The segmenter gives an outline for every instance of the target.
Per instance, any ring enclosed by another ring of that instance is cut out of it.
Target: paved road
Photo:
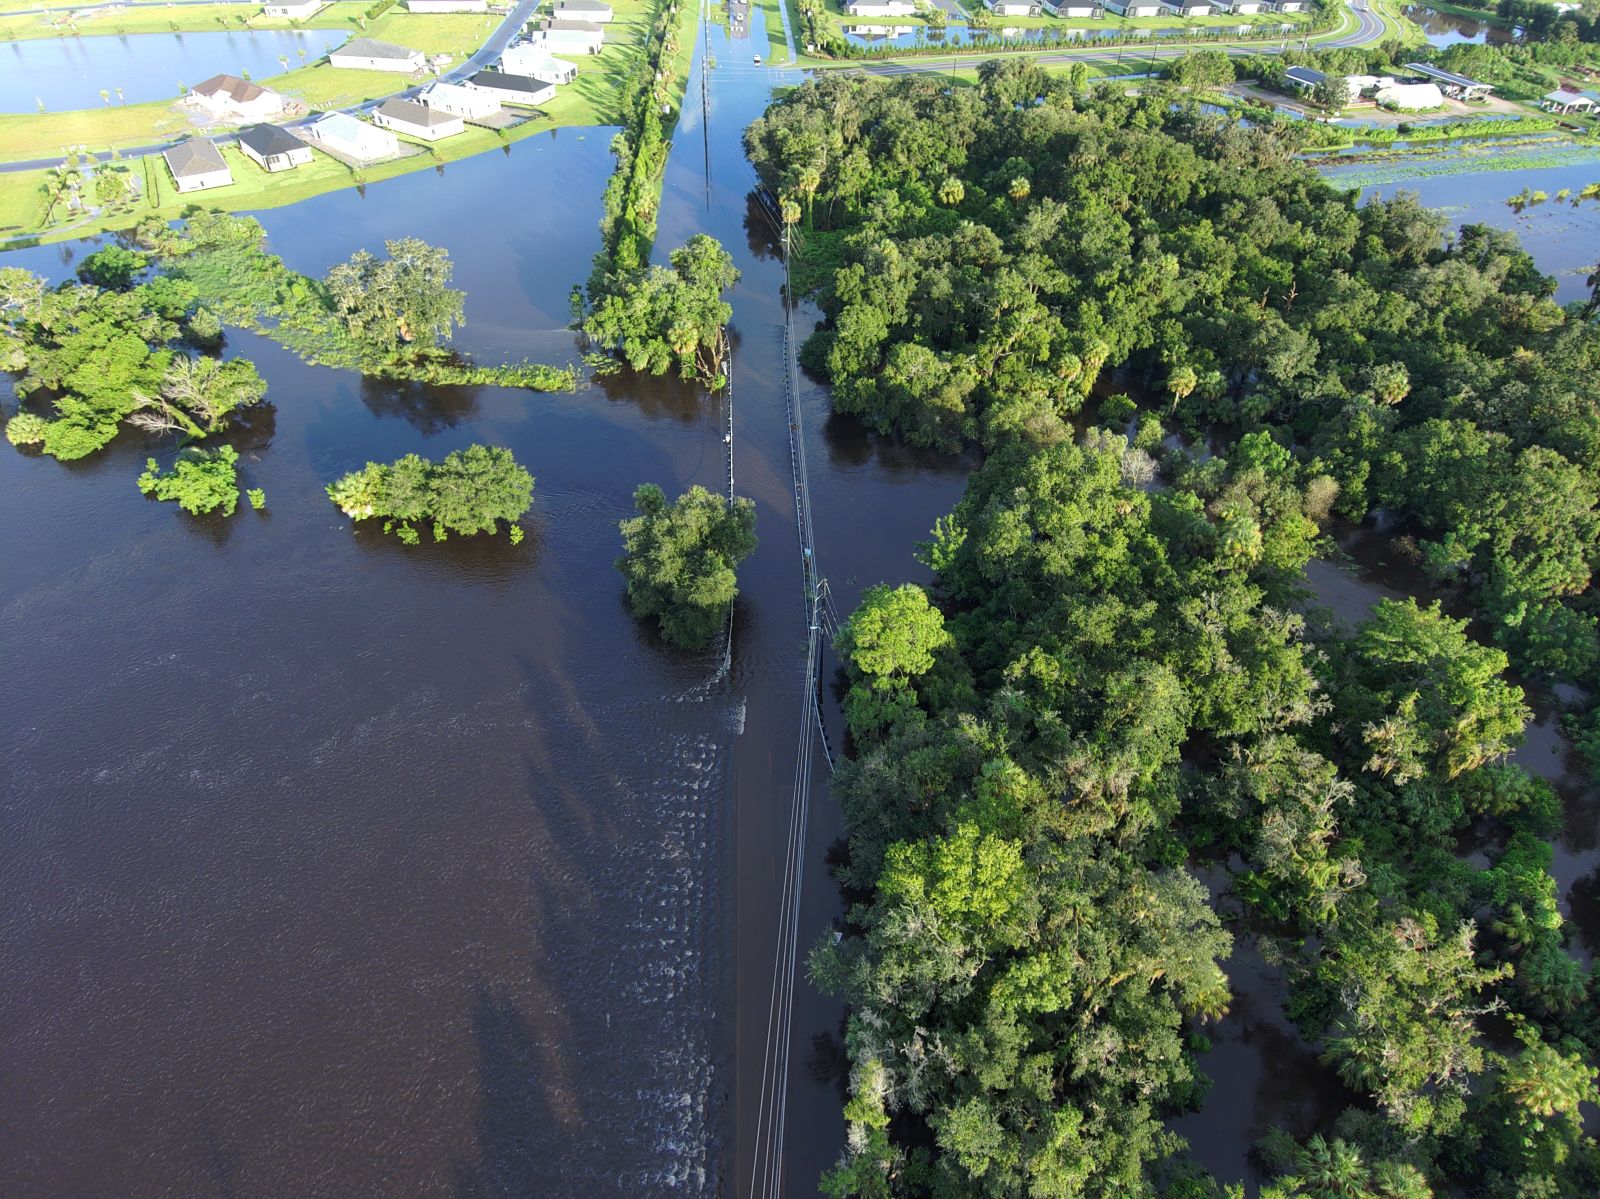
[[[459,82],[493,63],[527,23],[542,0],[520,0],[482,46],[462,62],[438,77],[396,94],[409,98],[433,82]],[[50,158],[0,164],[0,174],[54,167],[62,162],[61,155]],[[164,142],[119,150],[119,156],[124,160],[158,154],[184,139],[176,138]],[[339,110],[353,114],[369,112],[393,96],[385,96]],[[301,127],[326,114],[321,111],[283,124],[286,129]],[[89,156],[98,161],[111,161],[110,152],[91,152]],[[225,144],[237,136],[232,133],[211,138],[214,143]],[[210,0],[187,0],[192,3],[202,3]]]

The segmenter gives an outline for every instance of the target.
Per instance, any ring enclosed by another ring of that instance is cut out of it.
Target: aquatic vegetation
[[[171,471],[162,472],[156,459],[148,458],[146,470],[137,479],[139,491],[160,501],[176,501],[183,510],[193,515],[202,515],[220,509],[224,516],[231,516],[236,510],[239,494],[236,475],[237,452],[230,445],[223,445],[212,451],[191,447],[181,451]]]
[[[516,522],[531,507],[534,479],[514,458],[509,450],[479,444],[452,452],[440,464],[411,453],[391,464],[368,463],[362,470],[349,472],[325,488],[329,497],[345,515],[357,521],[381,517],[384,530],[410,546],[420,543],[419,526],[430,526],[434,541],[445,541],[452,532],[463,535],[494,534],[504,520],[512,544],[520,543],[524,533]]]
[[[1507,199],[1505,203],[1515,211],[1519,213],[1528,207],[1535,206],[1543,203],[1550,198],[1545,191],[1525,187],[1522,192]]]

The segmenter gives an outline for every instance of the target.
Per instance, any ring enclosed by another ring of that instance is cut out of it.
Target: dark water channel
[[[1461,43],[1509,43],[1516,40],[1516,31],[1486,19],[1476,19],[1465,14],[1440,11],[1424,5],[1406,5],[1403,10],[1406,17],[1421,28],[1425,39],[1432,46],[1442,48]]]

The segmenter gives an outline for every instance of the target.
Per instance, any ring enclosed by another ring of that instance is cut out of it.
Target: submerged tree
[[[141,492],[158,500],[178,502],[183,510],[193,515],[200,515],[221,509],[224,516],[231,516],[236,509],[239,495],[235,466],[239,454],[230,446],[224,445],[211,452],[191,447],[182,451],[170,472],[162,472],[155,458],[148,459],[146,469],[136,481]]]
[[[629,603],[636,618],[657,618],[663,639],[684,649],[707,646],[720,626],[729,605],[737,596],[736,567],[756,548],[754,503],[744,497],[729,501],[696,485],[669,505],[660,487],[643,483],[634,494],[638,516],[620,521],[625,551],[615,564],[626,580]]]
[[[328,496],[346,515],[356,520],[383,518],[383,530],[414,546],[421,539],[416,526],[431,521],[433,539],[444,542],[451,532],[464,535],[495,534],[502,519],[509,525],[509,539],[516,545],[524,536],[518,520],[531,505],[534,479],[505,448],[476,445],[451,453],[438,465],[412,453],[388,465],[369,462],[363,469],[348,473],[327,487]]]
[[[350,335],[375,350],[395,352],[407,346],[431,347],[451,337],[455,327],[463,324],[464,294],[449,287],[454,270],[447,251],[412,237],[386,241],[387,258],[381,259],[365,250],[358,251],[348,262],[337,265],[329,273],[325,282],[335,310]]]
[[[656,266],[605,279],[603,292],[589,296],[590,308],[582,329],[596,343],[623,359],[633,370],[663,375],[675,366],[682,378],[697,378],[715,390],[724,385],[727,348],[726,325],[733,309],[721,298],[740,278],[731,257],[714,238],[699,233],[670,255],[671,269]]]

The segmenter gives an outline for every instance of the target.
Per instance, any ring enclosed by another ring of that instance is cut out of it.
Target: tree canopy
[[[656,620],[663,639],[682,648],[700,648],[708,645],[727,618],[729,606],[738,595],[736,566],[756,548],[754,502],[741,498],[730,501],[695,485],[670,504],[657,484],[641,484],[633,494],[638,515],[620,522],[624,551],[615,564],[626,580],[629,604],[636,618]]]
[[[518,544],[524,535],[518,520],[531,507],[534,479],[506,449],[478,444],[449,453],[439,464],[412,453],[388,465],[371,462],[328,485],[327,494],[339,509],[354,520],[381,519],[385,533],[392,533],[409,545],[420,541],[419,526],[430,526],[434,541],[445,541],[451,533],[469,536],[497,533],[501,521],[506,522],[511,543]]]

